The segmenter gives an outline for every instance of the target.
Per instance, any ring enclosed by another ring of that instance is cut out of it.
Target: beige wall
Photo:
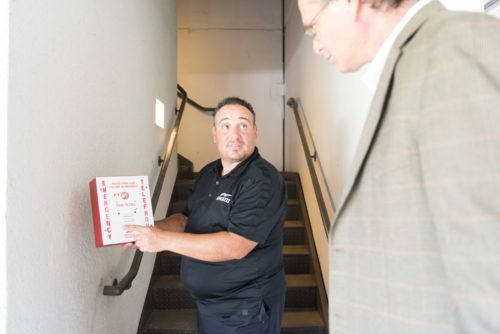
[[[282,120],[283,116],[282,77],[282,57],[281,0],[184,0],[179,2],[178,11],[178,81],[187,91],[190,97],[204,106],[213,107],[221,98],[231,95],[239,96],[249,101],[253,106],[257,115],[258,139],[257,144],[262,155],[279,169],[282,169]],[[211,115],[202,114],[192,108],[188,108],[182,122],[179,141],[179,152],[194,162],[197,171],[207,163],[218,158],[218,154],[212,142],[211,131],[212,122]]]
[[[88,183],[94,176],[135,175],[148,175],[153,187],[159,170],[155,159],[163,150],[167,132],[172,123],[176,96],[176,1],[152,0],[78,0],[56,1],[23,0],[10,2],[10,47],[8,90],[8,124],[2,122],[1,137],[8,128],[7,167],[7,199],[1,203],[6,205],[6,243],[0,242],[6,260],[7,290],[2,289],[1,297],[7,295],[7,317],[6,332],[20,334],[44,333],[85,334],[136,333],[155,255],[145,254],[141,269],[131,289],[118,297],[102,296],[103,286],[111,284],[114,278],[122,278],[129,268],[134,253],[116,247],[95,249],[89,197]],[[155,125],[155,99],[162,101],[166,107],[165,130]],[[171,190],[175,174],[167,176],[166,191]],[[5,152],[0,145],[0,154]]]
[[[8,47],[9,25],[9,1],[0,0],[0,333],[6,332],[7,312],[7,281],[6,262],[7,250],[5,246],[7,237],[6,232],[6,189],[7,165],[6,161],[7,149],[7,109],[8,87]]]

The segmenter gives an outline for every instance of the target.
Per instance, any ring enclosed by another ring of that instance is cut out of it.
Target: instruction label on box
[[[121,176],[119,177],[96,177],[89,183],[91,199],[93,221],[96,247],[101,247],[111,245],[121,244],[133,241],[131,237],[127,236],[122,226],[130,224],[133,225],[154,226],[154,220],[151,202],[148,178],[147,176]]]

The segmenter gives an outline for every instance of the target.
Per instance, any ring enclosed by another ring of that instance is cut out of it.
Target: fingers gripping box
[[[149,226],[153,226],[154,222],[148,180],[148,176],[125,176],[123,177],[95,177],[89,184],[90,190],[93,220],[96,247],[101,247],[111,245],[120,244],[132,241],[131,237],[126,236],[123,226],[127,224]]]

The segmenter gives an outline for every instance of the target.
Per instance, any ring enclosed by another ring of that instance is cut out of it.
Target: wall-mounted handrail
[[[174,148],[180,124],[186,103],[188,99],[186,91],[179,85],[177,85],[177,94],[181,99],[181,103],[179,109],[176,108],[177,117],[170,135],[166,150],[165,151],[163,159],[159,159],[159,161],[162,165],[154,190],[151,200],[152,204],[153,212],[156,212],[156,209],[162,189],[165,177]],[[119,281],[115,278],[112,285],[104,286],[103,293],[104,295],[113,296],[118,296],[131,287],[132,282],[135,278],[139,270],[143,254],[140,250],[136,250],[131,266],[127,274]]]
[[[328,238],[331,223],[322,193],[317,174],[313,162],[313,158],[315,162],[317,158],[317,152],[311,153],[307,141],[302,121],[299,114],[297,101],[293,97],[288,99],[287,104],[293,110],[298,129],[306,160],[309,171],[311,178],[314,191],[318,204],[321,216],[325,230],[327,238]]]
[[[202,106],[193,100],[189,98],[187,98],[187,103],[194,107],[195,108],[199,111],[204,112],[213,112],[215,111],[215,107],[206,107]]]

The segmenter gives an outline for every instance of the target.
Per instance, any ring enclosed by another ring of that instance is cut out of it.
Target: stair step
[[[308,250],[302,245],[285,245],[283,248],[283,254],[284,270],[287,275],[296,274],[306,274],[310,273],[310,254]]]
[[[187,201],[185,200],[177,200],[173,202],[170,210],[169,215],[182,212],[186,206],[187,205]]]
[[[302,274],[300,275],[286,275],[287,290],[285,306],[285,310],[290,311],[312,311],[317,309],[317,285],[312,275],[306,274]]]
[[[186,309],[195,308],[195,303],[183,285],[178,275],[163,275],[158,278],[153,287],[153,298],[154,308],[159,309]],[[304,274],[298,275],[286,275],[287,289],[285,309],[295,311],[314,310],[316,307],[316,283],[311,275]]]
[[[290,199],[295,199],[298,197],[297,192],[297,187],[295,182],[291,180],[285,180],[285,184],[287,189],[288,197]]]
[[[286,220],[284,228],[284,245],[303,245],[305,241],[304,223],[299,220]]]
[[[300,219],[299,215],[300,209],[300,204],[298,200],[296,199],[288,199],[288,203],[286,216],[286,220],[298,220]]]
[[[196,310],[192,309],[193,310],[153,310],[148,320],[147,320],[143,334],[197,334],[197,319]]]
[[[178,178],[193,178],[193,170],[194,166],[192,162],[191,161],[180,154],[178,154]]]
[[[174,190],[173,192],[174,200],[181,200],[185,201],[189,198],[190,192],[194,185],[195,181],[194,179],[178,179],[175,184]]]
[[[281,334],[325,334],[325,323],[321,315],[318,311],[307,311],[305,312],[285,312],[283,318],[282,325]]]
[[[310,272],[310,262],[309,251],[302,245],[285,245],[283,248],[284,259],[283,257],[285,273],[289,274],[305,274]],[[177,254],[170,252],[161,252],[158,257],[160,273],[164,275],[179,275],[180,271],[180,267],[181,257]]]
[[[178,275],[163,275],[158,278],[153,287],[153,303],[155,308],[160,309],[191,309],[196,307],[195,303],[189,293],[184,287]]]
[[[178,175],[179,179],[193,179],[193,168],[192,166],[182,165],[180,166],[178,166]]]
[[[303,229],[304,227],[304,223],[300,220],[286,220],[285,222],[285,226],[283,227],[293,229],[291,228]]]
[[[311,263],[310,255],[309,250],[304,247],[304,245],[285,245],[283,248],[283,259],[285,272],[287,275],[298,274],[306,274],[310,273]]]
[[[157,255],[157,261],[160,261],[157,265],[160,270],[160,274],[167,275],[180,275],[180,270],[181,256],[175,253],[169,252],[162,252]]]
[[[148,320],[143,334],[197,334],[197,321],[196,310],[154,310]],[[310,312],[285,312],[283,317],[281,334],[324,334],[325,330],[325,324],[319,312],[312,311]]]

